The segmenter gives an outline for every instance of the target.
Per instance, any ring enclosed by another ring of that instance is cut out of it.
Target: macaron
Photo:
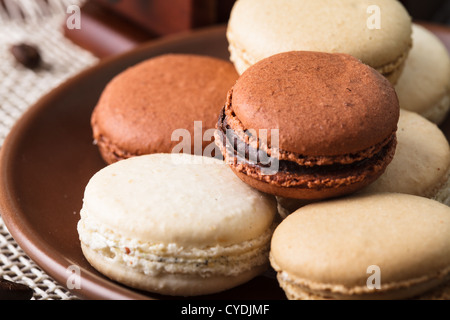
[[[287,297],[294,300],[307,300],[334,299],[338,300],[417,299],[425,296],[441,296],[450,283],[450,208],[436,201],[418,196],[390,193],[353,196],[308,205],[291,214],[279,224],[274,233],[271,244],[270,260],[273,267],[277,272],[277,278]]]
[[[394,158],[385,171],[375,182],[362,189],[359,193],[380,193],[385,192],[402,193],[431,198],[450,206],[450,150],[448,140],[438,126],[417,113],[401,109],[397,133],[397,145]],[[301,207],[311,203],[310,201],[277,197],[280,216],[285,217]]]
[[[134,156],[155,153],[181,152],[191,154],[214,156],[214,151],[206,148],[214,146],[213,137],[217,116],[224,104],[227,91],[237,81],[238,75],[231,62],[205,56],[184,54],[165,54],[147,60],[129,68],[113,78],[105,88],[92,114],[91,121],[94,140],[103,158],[108,164]]]
[[[303,51],[293,51],[277,54],[260,61],[245,71],[229,92],[226,104],[219,117],[215,141],[228,164],[242,180],[258,190],[277,196],[300,199],[323,199],[352,193],[370,184],[380,176],[392,159],[395,152],[397,123],[399,118],[399,104],[394,88],[380,73],[350,55]]]
[[[373,183],[361,191],[362,193],[387,192],[403,193],[426,197],[435,199],[450,205],[450,186],[448,183],[450,171],[450,147],[447,139],[438,126],[416,113],[401,109],[397,133],[397,145],[396,152],[392,161],[382,176]]]
[[[412,44],[411,18],[406,10],[399,1],[385,0],[314,0],[240,0],[235,3],[230,16],[227,31],[231,59],[240,73],[258,61],[280,52],[293,51],[315,51],[333,53],[346,53],[351,55],[374,68],[388,78],[392,83],[396,82],[401,73]]]
[[[276,203],[274,199],[251,188],[235,176],[222,160],[186,154],[151,154],[128,158],[105,167],[94,175],[86,186],[78,229],[83,254],[93,267],[109,278],[130,287],[155,293],[176,296],[192,296],[216,293],[242,284],[266,271],[269,265],[268,258],[270,242],[275,223]]]
[[[450,108],[450,58],[447,49],[439,38],[430,31],[419,25],[413,23],[413,47],[406,61],[404,70],[396,85],[396,89],[400,103],[401,108],[418,113],[437,124],[441,124],[447,116]]]

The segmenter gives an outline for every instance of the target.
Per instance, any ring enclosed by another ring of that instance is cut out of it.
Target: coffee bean
[[[0,278],[0,300],[30,300],[33,296],[33,290],[25,285],[13,282]]]
[[[34,46],[29,44],[21,43],[22,44],[13,45],[10,49],[10,51],[17,61],[24,66],[31,69],[35,69],[40,65],[41,61],[41,57],[38,48]]]

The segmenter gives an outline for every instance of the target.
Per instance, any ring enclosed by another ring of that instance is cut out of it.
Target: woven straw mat
[[[97,58],[90,53],[77,46],[64,37],[62,31],[64,25],[70,14],[66,12],[70,5],[82,5],[83,0],[2,0],[0,4],[0,147],[12,126],[21,115],[42,96],[72,76],[97,62]],[[58,284],[44,272],[27,256],[13,239],[0,216],[0,276],[7,280],[25,284],[34,290],[33,300],[74,300],[78,298]],[[38,45],[44,62],[51,63],[52,68],[42,68],[34,72],[19,65],[9,51],[10,46],[21,42],[30,43]]]

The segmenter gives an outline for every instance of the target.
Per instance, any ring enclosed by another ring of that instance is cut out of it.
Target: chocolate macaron
[[[216,133],[216,142],[233,171],[244,181],[259,190],[282,197],[302,199],[321,199],[349,194],[375,181],[383,172],[392,159],[395,152],[397,123],[399,119],[399,104],[393,85],[378,72],[350,55],[300,51],[291,51],[266,58],[247,69],[229,92],[227,102],[220,115]]]
[[[107,85],[91,117],[93,136],[102,156],[107,163],[111,163],[134,156],[147,154],[179,152],[203,155],[213,153],[204,151],[210,145],[214,146],[213,138],[217,115],[225,101],[226,93],[239,76],[230,62],[211,57],[183,54],[165,54],[142,62],[120,73]]]

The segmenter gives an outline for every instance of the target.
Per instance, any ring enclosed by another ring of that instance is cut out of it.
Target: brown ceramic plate
[[[85,186],[93,174],[105,166],[96,148],[92,143],[90,123],[90,115],[103,89],[110,79],[128,67],[148,58],[166,53],[191,53],[209,55],[228,60],[228,52],[224,26],[149,43],[131,52],[103,62],[73,78],[43,98],[26,113],[17,123],[6,140],[1,150],[0,173],[0,206],[3,219],[15,239],[28,255],[43,269],[62,285],[67,287],[72,275],[68,268],[75,265],[81,272],[80,289],[72,289],[73,293],[81,298],[90,299],[171,299],[167,297],[136,291],[109,280],[92,268],[82,255],[76,227],[78,220]],[[265,275],[257,278],[244,285],[222,293],[198,298],[207,299],[284,299],[285,295],[270,272]],[[446,28],[437,28],[435,32],[444,38],[450,34]],[[450,123],[448,120],[442,127],[448,137],[450,133]]]
[[[149,43],[133,51],[101,63],[71,79],[43,98],[27,112],[17,123],[7,138],[1,150],[0,175],[0,203],[1,213],[5,223],[16,241],[37,264],[62,285],[67,287],[67,281],[72,279],[68,267],[77,266],[81,272],[81,288],[72,290],[75,295],[87,299],[163,299],[170,298],[136,291],[109,280],[92,268],[82,255],[76,227],[78,220],[85,186],[92,175],[105,166],[92,139],[90,124],[91,113],[105,85],[116,75],[128,67],[148,58],[166,53],[191,53],[208,55],[228,59],[227,45],[224,26],[210,29]],[[220,294],[199,298],[212,299],[278,299],[285,298],[274,278],[269,276],[262,276],[242,286]]]

